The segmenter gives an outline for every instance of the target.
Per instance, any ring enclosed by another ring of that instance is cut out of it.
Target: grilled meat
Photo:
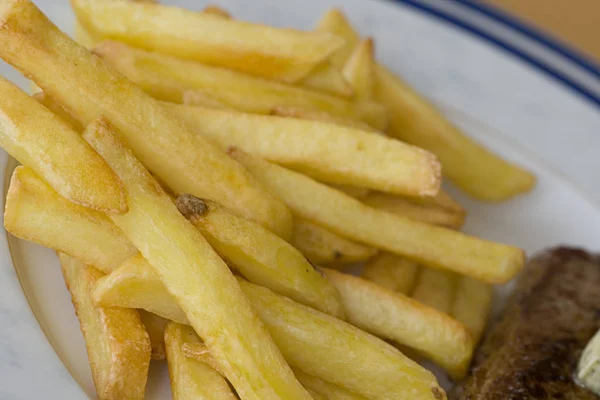
[[[580,250],[565,248],[557,248],[543,254],[531,261],[525,269],[503,315],[493,328],[476,355],[470,378],[454,392],[454,400],[527,400],[531,399],[596,400],[600,398],[574,383],[574,373],[581,351],[600,326],[600,258]]]

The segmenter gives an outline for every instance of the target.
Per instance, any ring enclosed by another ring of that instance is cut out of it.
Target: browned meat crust
[[[470,378],[454,392],[454,400],[524,400],[529,399],[598,400],[597,396],[575,384],[573,380],[574,370],[581,352],[589,340],[600,327],[600,258],[580,250],[565,248],[558,248],[544,253],[530,262],[524,271],[501,319],[495,325],[476,355]]]

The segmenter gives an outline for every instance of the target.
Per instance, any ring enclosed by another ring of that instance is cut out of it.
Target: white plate
[[[445,111],[449,117],[472,135],[506,157],[533,170],[540,179],[534,193],[500,205],[486,205],[475,202],[458,193],[457,198],[470,210],[466,230],[483,237],[521,246],[531,253],[555,244],[566,243],[599,250],[600,224],[600,186],[595,179],[600,169],[600,159],[595,155],[600,146],[600,69],[544,37],[479,5],[449,0],[406,0],[393,3],[364,0],[345,0],[339,4],[331,0],[304,0],[300,2],[283,2],[279,0],[226,0],[218,2],[239,18],[308,29],[329,6],[342,5],[361,32],[376,38],[378,56]],[[54,255],[50,250],[8,237],[3,230],[0,239],[0,400],[65,399],[83,399],[95,396],[82,337]],[[70,32],[72,17],[67,1],[36,1],[60,27]],[[164,367],[153,365],[147,399],[170,399],[167,373]],[[6,194],[7,180],[14,165],[2,152],[0,159],[2,185]],[[26,87],[25,80],[6,66],[0,65],[0,73]],[[179,0],[172,3],[198,9],[206,2]]]

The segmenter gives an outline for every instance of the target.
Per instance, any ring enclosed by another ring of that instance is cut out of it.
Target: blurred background
[[[591,57],[600,60],[600,42],[599,38],[600,22],[600,0],[487,0],[487,2],[497,6],[550,33],[557,38]]]

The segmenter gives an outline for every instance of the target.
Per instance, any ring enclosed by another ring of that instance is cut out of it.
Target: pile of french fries
[[[475,346],[484,332],[492,298],[492,285],[510,281],[524,265],[522,250],[460,233],[467,212],[440,188],[442,174],[474,197],[486,200],[502,200],[532,189],[534,176],[500,158],[465,136],[391,72],[374,60],[374,40],[360,37],[339,10],[328,11],[313,32],[281,29],[234,20],[227,12],[211,5],[200,13],[144,1],[114,0],[70,0],[77,19],[77,42],[54,26],[30,0],[0,1],[0,56],[42,89],[32,97],[0,77],[0,146],[21,163],[12,176],[5,203],[4,228],[15,236],[56,249],[85,340],[99,399],[143,399],[151,359],[167,361],[174,399],[356,399],[446,399],[434,375],[404,354],[433,361],[458,380],[466,374]],[[349,264],[367,262],[360,278],[341,272]]]

